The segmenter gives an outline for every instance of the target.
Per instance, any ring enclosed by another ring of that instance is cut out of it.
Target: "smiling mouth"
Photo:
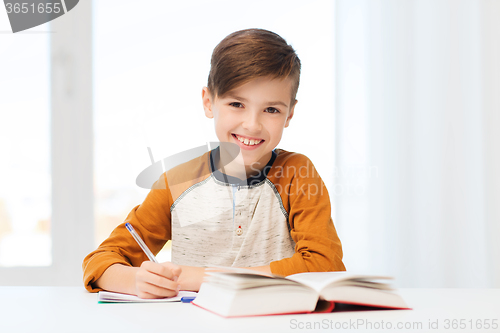
[[[232,136],[242,143],[247,146],[254,146],[259,144],[265,141],[266,140],[256,139],[250,139],[236,135],[237,134],[232,134]]]

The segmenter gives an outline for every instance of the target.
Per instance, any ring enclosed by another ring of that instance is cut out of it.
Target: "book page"
[[[303,288],[309,288],[299,283],[282,277],[272,277],[265,275],[255,274],[244,272],[245,273],[229,271],[231,272],[208,272],[203,281],[208,283],[222,285],[228,288],[237,289],[244,289],[277,285],[290,285],[299,286]]]
[[[370,282],[370,287],[374,287],[378,289],[387,289],[387,284],[374,283],[373,280],[385,279],[392,279],[391,277],[385,276],[375,276],[355,274],[344,272],[309,272],[305,273],[294,274],[286,277],[287,279],[301,283],[314,289],[319,293],[326,287],[330,285],[358,285],[365,286],[365,281]],[[381,287],[376,287],[378,285]]]
[[[213,272],[235,273],[253,275],[271,277],[282,277],[280,276],[266,273],[251,269],[251,268],[226,267],[224,266],[212,266],[205,269],[206,273]]]

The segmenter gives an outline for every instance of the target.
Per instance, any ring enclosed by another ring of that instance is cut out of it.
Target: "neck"
[[[250,177],[259,175],[272,157],[272,153],[267,156],[262,157],[260,160],[250,165],[240,163],[241,156],[234,158],[224,152],[224,150],[220,150],[220,157],[217,163],[216,168],[224,174],[244,180],[250,178]],[[225,161],[230,161],[226,164]]]

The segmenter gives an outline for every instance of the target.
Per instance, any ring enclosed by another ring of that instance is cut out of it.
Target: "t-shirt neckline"
[[[213,176],[219,181],[226,184],[243,186],[252,185],[256,185],[264,181],[267,177],[267,175],[273,164],[277,156],[275,150],[272,151],[272,155],[270,159],[266,165],[258,174],[242,180],[240,178],[224,174],[219,170],[215,168],[214,160],[217,161],[220,159],[220,152],[219,147],[215,148],[216,149],[211,150],[209,155],[210,161],[210,170]]]

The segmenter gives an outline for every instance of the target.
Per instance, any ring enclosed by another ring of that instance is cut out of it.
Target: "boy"
[[[173,297],[180,289],[197,291],[201,284],[205,267],[218,266],[250,267],[260,271],[282,275],[288,275],[301,272],[345,270],[342,260],[342,249],[331,218],[331,206],[326,188],[311,162],[305,156],[275,148],[293,116],[300,75],[300,61],[292,47],[277,34],[261,29],[249,29],[232,33],[219,43],[213,53],[207,87],[202,90],[203,108],[207,117],[214,119],[216,133],[221,145],[217,148],[170,170],[162,175],[141,205],[134,208],[125,221],[131,223],[153,253],[157,253],[168,240],[172,239],[172,261],[160,264],[149,261],[123,224],[117,227],[106,241],[84,259],[84,284],[89,291],[107,290],[137,295],[142,298]]]

